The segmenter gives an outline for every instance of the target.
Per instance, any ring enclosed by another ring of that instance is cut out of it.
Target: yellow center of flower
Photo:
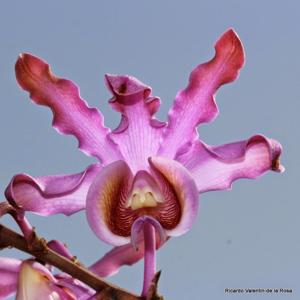
[[[144,189],[137,188],[132,191],[130,198],[129,196],[127,207],[131,207],[132,210],[134,210],[146,207],[156,207],[161,200],[155,193],[148,188],[142,188]]]

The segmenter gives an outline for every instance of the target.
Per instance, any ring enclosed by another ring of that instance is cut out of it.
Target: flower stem
[[[33,228],[25,216],[19,217],[20,216],[16,216],[15,219],[25,238],[29,243],[30,239],[34,233],[34,229]]]
[[[156,242],[155,237],[156,239],[155,229],[153,225],[148,222],[145,222],[143,227],[144,239],[144,246],[145,250],[144,259],[144,280],[143,285],[142,296],[145,297],[151,284],[152,280],[154,277],[156,270]]]
[[[33,238],[34,233],[34,229],[29,222],[25,216],[25,212],[21,209],[12,205],[6,201],[2,201],[4,202],[0,202],[0,217],[1,217],[6,214],[10,214],[14,219],[18,225],[22,232],[27,242],[30,242],[30,239]]]

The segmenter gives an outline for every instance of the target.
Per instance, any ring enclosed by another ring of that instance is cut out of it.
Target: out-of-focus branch
[[[148,294],[146,298],[134,294],[113,284],[107,282],[94,274],[80,264],[66,258],[60,255],[48,247],[46,240],[35,235],[29,244],[24,237],[1,224],[0,225],[0,248],[12,247],[29,254],[33,256],[43,263],[47,263],[55,267],[77,279],[91,287],[98,293],[95,299],[102,300],[162,300],[163,298],[157,295],[157,285],[159,277],[159,272],[154,278]]]

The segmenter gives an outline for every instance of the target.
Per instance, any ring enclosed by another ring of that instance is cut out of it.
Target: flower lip
[[[181,165],[174,161],[161,158],[153,157],[149,166],[149,171],[143,170],[137,172],[134,177],[126,162],[120,161],[110,164],[102,169],[90,187],[87,198],[87,217],[91,227],[99,238],[111,244],[118,246],[126,244],[130,241],[131,229],[133,224],[139,217],[148,216],[157,220],[170,236],[183,234],[188,230],[195,219],[197,213],[198,201],[198,194],[193,181],[186,169]]]

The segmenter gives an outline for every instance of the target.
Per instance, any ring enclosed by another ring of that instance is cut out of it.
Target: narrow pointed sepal
[[[80,96],[79,89],[72,81],[56,77],[51,71],[50,67],[46,62],[39,58],[30,54],[25,53],[20,55],[16,63],[15,68],[17,81],[24,90],[28,91],[32,100],[37,104],[49,107],[52,111],[54,116],[53,121],[53,127],[59,132],[63,134],[70,134],[75,136],[78,140],[80,149],[87,154],[97,157],[102,163],[108,163],[116,159],[120,158],[120,154],[115,144],[108,138],[109,130],[104,125],[102,114],[95,108],[90,108],[84,100]]]
[[[173,159],[177,152],[181,147],[194,141],[197,137],[196,127],[200,124],[212,121],[218,115],[218,110],[214,96],[220,86],[233,81],[237,78],[240,70],[244,63],[244,52],[242,44],[236,33],[231,28],[219,38],[215,45],[215,56],[209,61],[199,65],[194,69],[190,75],[188,85],[185,89],[179,92],[176,97],[173,106],[170,111],[168,117],[168,126],[166,127],[158,155],[162,156],[166,156]]]
[[[279,142],[261,135],[255,135],[246,140],[231,143],[219,146],[211,146],[207,145],[201,141],[197,141],[185,152],[177,157],[176,159],[186,167],[193,177],[197,185],[198,191],[202,193],[214,190],[230,189],[234,181],[243,178],[254,179],[262,175],[268,171],[283,172],[284,168],[280,163],[280,156],[282,151],[282,147]]]

